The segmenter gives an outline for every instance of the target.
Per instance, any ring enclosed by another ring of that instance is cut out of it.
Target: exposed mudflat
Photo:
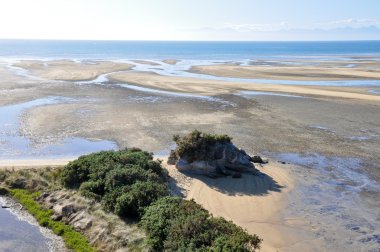
[[[0,65],[0,74],[5,77],[0,80],[1,106],[14,106],[52,97],[65,97],[65,102],[46,103],[22,109],[17,117],[18,128],[12,136],[28,139],[28,151],[60,145],[66,139],[83,139],[89,143],[99,141],[115,144],[119,148],[136,146],[157,153],[163,153],[172,147],[172,134],[184,134],[194,129],[210,132],[227,134],[233,137],[234,143],[248,152],[267,155],[276,166],[268,166],[260,169],[280,185],[285,187],[276,192],[271,191],[267,195],[281,195],[281,204],[275,205],[277,210],[268,218],[266,226],[258,222],[255,215],[261,215],[259,208],[243,208],[245,198],[241,196],[241,212],[232,212],[224,202],[235,204],[231,192],[239,189],[238,183],[244,184],[244,190],[254,191],[254,183],[258,178],[208,180],[199,178],[191,178],[187,183],[198,181],[196,187],[186,189],[188,197],[193,197],[216,215],[226,216],[259,235],[263,235],[272,249],[283,251],[287,249],[286,241],[295,241],[288,251],[320,250],[377,251],[380,246],[379,234],[380,170],[380,97],[376,92],[368,91],[380,89],[372,79],[371,87],[363,86],[339,87],[266,84],[204,79],[184,76],[174,77],[183,62],[153,66],[140,61],[137,65],[142,69],[163,68],[154,74],[132,70],[121,71],[115,69],[98,72],[93,81],[58,81],[48,78],[49,64],[38,74],[25,66],[28,74]],[[348,66],[340,62],[335,62],[348,73],[351,68],[370,69],[372,64]],[[166,71],[165,67],[174,69],[167,75],[159,75],[159,71]],[[0,143],[3,151],[7,145],[7,139],[2,137]],[[86,71],[92,71],[91,67],[97,65],[86,64]],[[61,67],[56,62],[51,72]],[[257,201],[267,196],[256,194]],[[282,225],[267,225],[273,220]],[[249,209],[256,211],[250,218]],[[363,74],[361,69],[351,73]],[[4,130],[1,136],[10,136]],[[277,165],[277,159],[286,163]],[[66,71],[71,71],[64,61]],[[204,199],[202,192],[208,192]],[[359,76],[353,81],[360,82]],[[278,169],[281,176],[276,178]],[[35,80],[41,77],[45,80]]]

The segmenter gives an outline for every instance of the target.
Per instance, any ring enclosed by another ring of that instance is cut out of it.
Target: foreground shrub
[[[159,198],[168,195],[168,190],[166,185],[167,175],[167,171],[163,169],[159,161],[154,161],[152,154],[138,149],[127,149],[118,151],[104,151],[83,156],[65,166],[61,174],[62,184],[68,188],[79,188],[83,195],[99,200],[107,211],[112,211],[121,216],[136,219],[140,218],[146,207]]]
[[[61,174],[62,183],[68,188],[79,189],[85,196],[94,198],[100,201],[105,209],[124,217],[140,220],[140,226],[146,230],[147,236],[147,242],[152,251],[253,251],[260,247],[261,240],[255,235],[250,235],[236,225],[221,218],[213,218],[209,212],[193,201],[184,200],[179,197],[168,197],[167,178],[167,171],[161,167],[161,162],[153,160],[153,155],[138,149],[100,152],[81,157],[77,160],[69,163],[63,170]],[[211,143],[228,142],[232,140],[227,136],[207,135],[196,131],[188,138],[177,141],[184,141],[183,151],[188,151],[192,145],[207,149]]]
[[[173,136],[173,140],[176,142],[177,148],[171,152],[169,160],[177,160],[181,157],[186,159],[188,162],[192,162],[196,160],[209,160],[214,157],[208,156],[213,151],[209,151],[217,144],[231,143],[232,138],[227,135],[220,135],[203,133],[195,129],[194,131],[183,137],[176,135]]]
[[[147,208],[140,224],[146,231],[148,235],[148,242],[154,251],[243,251],[253,251],[260,248],[261,239],[254,235],[250,235],[241,228],[232,223],[220,218],[215,218],[210,215],[208,211],[204,209],[193,201],[189,201],[174,197],[165,197],[160,199]]]
[[[160,162],[156,161],[153,161],[153,157],[150,153],[137,149],[124,149],[126,150],[114,151],[103,151],[79,157],[78,159],[71,162],[63,169],[61,176],[63,184],[69,188],[79,188],[82,183],[89,180],[95,180],[104,179],[108,172],[118,167],[124,168],[128,165],[135,165],[144,170],[151,171],[162,177],[166,177],[166,171],[161,166]]]
[[[140,216],[144,213],[144,209],[157,199],[167,195],[167,189],[165,185],[150,181],[146,182],[138,181],[131,186],[128,190],[116,199],[115,209],[115,213],[121,216],[127,216],[136,218]]]

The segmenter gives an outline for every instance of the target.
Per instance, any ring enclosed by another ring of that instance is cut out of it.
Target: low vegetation
[[[43,169],[36,169],[14,170],[0,170],[0,183],[9,188],[17,189],[27,189],[31,191],[59,189],[61,187],[59,178],[62,168],[55,168],[47,167]]]
[[[62,182],[66,187],[79,189],[85,196],[98,199],[106,210],[112,211],[120,216],[139,221],[139,225],[146,230],[148,237],[147,241],[153,251],[253,251],[260,247],[261,239],[255,235],[251,235],[236,225],[221,218],[213,218],[209,212],[193,201],[184,200],[180,198],[168,196],[167,181],[167,172],[161,165],[161,161],[154,161],[152,155],[139,149],[128,149],[119,151],[106,151],[83,156],[67,165],[62,171]],[[185,147],[194,146],[200,148],[217,143],[228,143],[232,140],[229,136],[209,135],[194,131],[191,135],[183,139],[177,138],[178,143],[183,143]]]
[[[21,203],[26,210],[35,217],[38,222],[41,226],[46,227],[52,230],[56,235],[62,236],[68,248],[74,251],[83,252],[87,252],[96,251],[89,243],[87,239],[80,233],[76,231],[71,227],[61,222],[52,220],[51,217],[53,211],[49,209],[46,209],[40,205],[36,199],[39,197],[40,193],[38,192],[31,192],[27,190],[23,189],[11,189],[10,193],[14,199]]]
[[[68,247],[76,251],[93,251],[85,237],[63,222],[52,220],[53,210],[44,209],[37,200],[40,191],[59,190],[63,187],[77,191],[84,196],[100,202],[105,210],[138,223],[141,229],[145,230],[147,236],[146,240],[151,251],[254,251],[259,248],[262,240],[255,235],[251,235],[241,228],[232,223],[221,218],[215,218],[209,212],[193,201],[169,196],[168,183],[168,174],[159,161],[154,160],[152,154],[138,149],[126,149],[118,151],[104,151],[83,156],[71,162],[62,169],[46,169],[22,171],[0,171],[0,182],[6,189],[0,189],[0,194],[9,194],[23,205],[38,221],[43,226],[50,228],[57,234],[63,237]],[[188,136],[183,138],[176,137],[179,152],[187,153],[190,149],[199,152],[198,147],[204,151],[210,145],[217,143],[231,143],[231,138],[227,136],[211,135],[195,131]]]
[[[154,251],[243,251],[253,251],[260,248],[261,239],[254,235],[250,235],[241,228],[232,223],[222,218],[215,218],[210,215],[208,211],[204,209],[193,201],[183,200],[177,197],[165,197],[160,199],[148,207],[140,223],[146,229],[148,236],[148,242]]]
[[[119,151],[105,151],[83,156],[67,165],[63,170],[62,175],[62,183],[68,188],[78,188],[85,196],[94,198],[100,201],[106,210],[111,211],[122,217],[126,217],[132,219],[139,219],[144,212],[144,209],[159,198],[168,195],[168,190],[166,182],[167,178],[167,171],[162,168],[160,161],[154,161],[152,154],[138,149],[127,149]]]
[[[175,150],[172,151],[170,155],[169,160],[177,160],[181,157],[185,158],[188,162],[192,162],[196,160],[209,160],[214,158],[208,155],[213,152],[211,150],[215,145],[220,144],[231,143],[232,138],[227,135],[223,135],[209,134],[196,130],[183,137],[178,136],[180,135],[174,135],[173,138],[177,146]]]

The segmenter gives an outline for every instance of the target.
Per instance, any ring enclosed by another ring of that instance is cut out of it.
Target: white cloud
[[[288,24],[285,22],[282,22],[278,23],[270,23],[262,24],[258,23],[254,24],[238,24],[226,23],[219,26],[213,28],[217,30],[225,29],[229,29],[234,30],[239,32],[258,31],[277,31],[282,30],[288,27]]]
[[[380,20],[376,19],[360,18],[349,18],[347,19],[331,21],[320,23],[314,23],[307,25],[296,25],[290,24],[284,21],[277,23],[244,23],[240,24],[236,23],[225,23],[211,27],[194,28],[186,29],[188,31],[201,31],[238,32],[242,33],[257,32],[274,32],[294,30],[331,30],[341,28],[367,28],[372,26],[380,28]]]
[[[320,28],[338,28],[343,27],[360,28],[372,26],[380,27],[380,20],[376,19],[360,18],[347,18],[349,19],[337,20],[333,21],[324,23],[319,23]]]
[[[294,25],[286,22],[272,23],[223,23],[212,27],[192,28],[186,29],[182,31],[191,39],[206,40],[211,38],[214,40],[357,40],[361,40],[365,39],[372,40],[380,40],[380,21],[375,19],[353,19],[349,19],[332,21],[321,23],[314,23],[306,25]]]
[[[338,24],[368,24],[379,23],[379,20],[373,19],[358,19],[350,18],[348,19],[332,21],[331,23]]]

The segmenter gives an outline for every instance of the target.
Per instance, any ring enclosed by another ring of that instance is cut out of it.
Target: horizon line
[[[328,40],[149,40],[145,39],[141,40],[137,39],[77,39],[45,38],[0,38],[0,40],[18,40],[49,41],[96,41],[113,42],[111,41],[118,42],[380,42],[380,39],[358,39]]]

